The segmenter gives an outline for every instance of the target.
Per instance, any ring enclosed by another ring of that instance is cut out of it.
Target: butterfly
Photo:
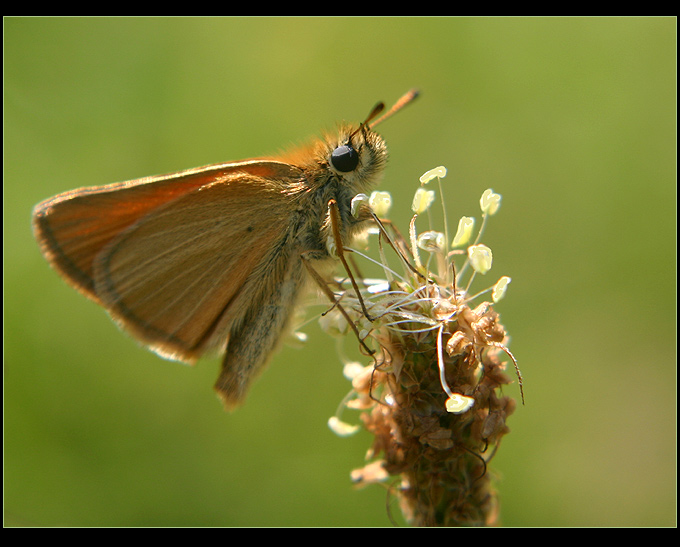
[[[202,355],[223,354],[223,362],[215,388],[228,410],[242,403],[254,378],[260,373],[291,326],[291,318],[312,278],[318,282],[330,275],[338,259],[329,250],[329,240],[345,245],[366,228],[367,219],[356,218],[350,210],[353,197],[376,186],[388,160],[386,143],[373,127],[417,98],[418,93],[412,89],[381,117],[385,104],[379,103],[361,124],[340,124],[336,131],[283,154],[212,165],[97,187],[82,188],[62,193],[35,206],[32,217],[34,233],[44,256],[65,280],[90,299],[105,308],[116,323],[146,347],[165,358],[193,364]]]

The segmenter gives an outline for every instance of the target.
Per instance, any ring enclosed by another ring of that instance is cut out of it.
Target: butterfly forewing
[[[104,246],[124,230],[159,207],[223,176],[240,171],[251,171],[260,176],[275,177],[281,170],[284,174],[289,175],[288,166],[275,162],[251,160],[253,161],[213,165],[160,176],[149,177],[103,186],[79,189],[63,193],[39,204],[34,208],[33,225],[36,238],[39,242],[43,253],[53,266],[63,274],[68,281],[91,298],[98,302],[93,283],[93,268],[94,260]]]
[[[282,234],[279,219],[289,213],[289,202],[281,186],[299,174],[288,165],[265,161],[253,161],[195,169],[180,175],[155,177],[92,189],[86,200],[66,193],[36,207],[35,226],[43,242],[43,252],[72,283],[105,307],[122,327],[163,356],[191,362],[207,349],[223,347],[228,334],[226,329],[236,317],[230,305],[239,294],[248,290],[248,277]]]

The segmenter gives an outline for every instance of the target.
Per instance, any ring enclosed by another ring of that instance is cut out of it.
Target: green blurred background
[[[102,310],[70,289],[44,262],[29,229],[32,205],[59,192],[273,152],[314,135],[339,120],[360,121],[378,100],[393,101],[412,86],[422,89],[422,98],[380,128],[392,153],[382,188],[394,193],[394,219],[405,227],[418,177],[430,168],[445,164],[447,208],[454,225],[460,215],[477,215],[479,195],[489,186],[504,197],[484,240],[494,250],[495,266],[479,288],[506,274],[514,279],[499,307],[524,375],[527,403],[508,420],[511,428],[491,466],[497,473],[505,526],[674,526],[676,515],[676,24],[675,18],[7,18],[4,22],[4,325],[5,525],[19,526],[390,526],[383,488],[352,489],[348,472],[361,465],[370,440],[365,431],[347,440],[334,436],[325,424],[349,386],[332,351],[333,342],[313,324],[305,329],[311,339],[304,349],[284,348],[255,386],[244,408],[225,414],[211,389],[220,363],[208,360],[192,368],[161,360],[118,331]]]

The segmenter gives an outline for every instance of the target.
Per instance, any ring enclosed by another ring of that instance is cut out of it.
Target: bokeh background
[[[370,440],[365,431],[347,440],[334,436],[325,424],[348,389],[330,339],[312,322],[307,347],[279,352],[241,410],[227,415],[211,391],[220,362],[203,360],[194,369],[160,359],[118,331],[102,310],[73,291],[47,266],[30,232],[32,205],[62,191],[269,153],[315,135],[339,120],[360,121],[378,100],[392,102],[412,86],[422,89],[422,98],[380,128],[392,151],[383,187],[394,194],[393,219],[405,226],[418,177],[433,166],[446,165],[445,196],[452,225],[462,215],[478,216],[478,197],[488,187],[503,195],[503,205],[483,240],[494,250],[495,265],[479,289],[508,274],[514,279],[498,307],[524,374],[527,403],[509,419],[511,430],[491,465],[498,477],[505,526],[672,526],[676,525],[676,18],[666,18],[5,18],[4,27],[4,488],[5,526],[390,526],[383,488],[352,489],[348,473],[361,465]]]

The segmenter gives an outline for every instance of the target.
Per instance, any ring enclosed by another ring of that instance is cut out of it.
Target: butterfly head
[[[383,138],[364,123],[358,126],[344,125],[339,128],[337,135],[325,139],[322,161],[333,174],[345,185],[358,192],[362,191],[376,184],[385,167],[388,155],[386,143]]]

